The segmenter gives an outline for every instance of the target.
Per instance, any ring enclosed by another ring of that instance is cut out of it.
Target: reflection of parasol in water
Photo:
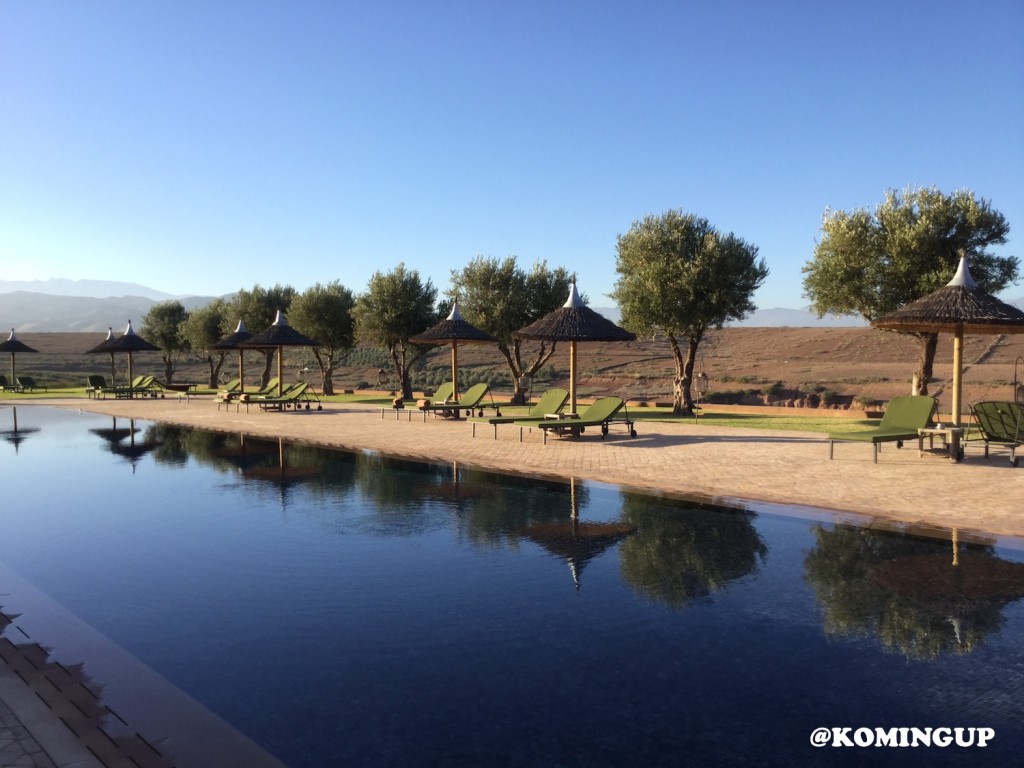
[[[575,478],[570,478],[571,511],[570,520],[561,522],[533,524],[521,532],[523,536],[538,544],[552,554],[566,561],[569,566],[576,589],[580,590],[580,577],[585,566],[608,549],[634,532],[633,526],[625,523],[596,523],[580,522]]]
[[[431,482],[423,482],[412,485],[410,490],[413,497],[434,500],[454,505],[458,507],[464,503],[493,493],[495,487],[489,483],[465,479],[465,468],[460,468],[457,462],[453,461],[451,467],[451,478],[447,478],[447,472],[440,476],[435,476]]]
[[[113,441],[110,445],[111,452],[128,460],[132,465],[134,474],[135,468],[142,457],[159,447],[160,443],[154,440],[148,439],[136,441],[136,433],[141,430],[136,429],[134,419],[130,419],[130,425],[127,444],[121,441]]]
[[[130,427],[117,427],[117,417],[112,417],[112,426],[108,428],[90,428],[88,431],[102,438],[112,445],[119,442],[138,430],[134,425],[134,421],[130,421]]]
[[[30,434],[40,431],[39,427],[22,427],[19,429],[17,418],[17,409],[12,406],[13,428],[9,430],[0,430],[0,437],[14,445],[16,454],[17,454],[20,445],[27,437]]]
[[[928,608],[931,612],[943,615],[952,627],[959,645],[965,645],[965,635],[972,620],[979,616],[997,613],[1008,603],[1024,598],[1024,564],[999,558],[991,549],[960,549],[957,529],[952,530],[952,555],[928,554],[914,554],[885,561],[874,567],[870,574],[878,584],[896,595]]]

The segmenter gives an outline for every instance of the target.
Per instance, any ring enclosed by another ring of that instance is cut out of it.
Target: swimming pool
[[[19,436],[4,413],[1,563],[289,765],[701,765],[882,764],[910,759],[937,764],[1010,764],[1024,745],[1022,552],[1011,547],[860,528],[822,514],[813,520],[777,514],[768,507],[732,509],[634,493],[595,483],[558,482],[141,422],[37,407],[18,409]],[[987,747],[811,747],[814,729],[927,727],[990,727],[996,734]]]

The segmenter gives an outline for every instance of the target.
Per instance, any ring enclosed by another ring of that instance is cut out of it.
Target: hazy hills
[[[122,332],[130,319],[137,328],[144,316],[155,303],[177,298],[188,310],[205,305],[215,297],[187,296],[173,296],[138,284],[112,281],[51,279],[43,281],[18,281],[0,280],[0,330],[13,328],[20,332],[104,332],[110,327]]]
[[[112,326],[116,330],[123,330],[129,319],[137,325],[155,303],[177,298],[188,310],[202,306],[217,297],[203,296],[175,296],[134,283],[113,281],[50,279],[30,281],[0,280],[0,330],[13,328],[21,332],[101,332]],[[853,316],[827,316],[820,319],[806,309],[772,308],[758,310],[743,322],[731,324],[737,327],[852,327],[867,325],[861,318]],[[617,323],[620,313],[613,307],[593,307]],[[1010,302],[1024,307],[1024,298]]]

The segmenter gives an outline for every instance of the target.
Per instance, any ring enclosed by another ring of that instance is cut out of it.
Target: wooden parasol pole
[[[956,327],[954,335],[953,383],[952,406],[952,422],[954,426],[960,426],[960,421],[962,390],[962,371],[963,349],[963,326],[958,324]]]

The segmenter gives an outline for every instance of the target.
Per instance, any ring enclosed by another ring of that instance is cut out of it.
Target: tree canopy
[[[640,221],[635,221],[629,231],[617,238],[617,269],[619,277],[612,295],[622,311],[622,325],[638,335],[665,334],[672,349],[675,365],[673,384],[673,413],[678,416],[691,412],[694,405],[691,392],[694,362],[700,342],[709,329],[722,327],[726,321],[742,319],[755,309],[753,294],[769,274],[764,259],[757,259],[758,248],[731,233],[722,235],[707,219],[678,210],[670,210],[658,216],[649,215]],[[686,342],[686,355],[682,351],[681,342]]]
[[[568,293],[571,276],[564,267],[550,269],[544,261],[536,262],[528,273],[520,267],[514,255],[501,260],[491,257],[478,256],[461,270],[452,270],[451,277],[453,299],[457,298],[462,313],[466,321],[498,338],[497,346],[507,363],[515,389],[512,402],[518,405],[525,402],[525,394],[521,380],[523,376],[532,377],[555,351],[555,342],[540,342],[532,358],[524,361],[522,351],[522,340],[513,338],[512,334],[562,305]]]
[[[337,364],[354,344],[354,321],[352,313],[355,305],[355,299],[351,291],[343,286],[338,280],[325,285],[317,283],[293,299],[289,311],[289,319],[292,326],[307,336],[320,342],[320,346],[312,348],[321,373],[322,387],[324,395],[334,395],[332,375]]]
[[[424,282],[417,271],[408,269],[402,262],[390,273],[375,272],[371,278],[366,292],[357,298],[353,312],[356,322],[356,333],[358,338],[384,348],[391,359],[402,396],[408,399],[412,398],[410,374],[411,367],[430,347],[411,343],[409,339],[427,329],[437,321],[438,316],[435,306],[437,292],[430,279]]]
[[[142,337],[159,347],[164,367],[164,375],[165,383],[172,383],[174,372],[180,356],[188,347],[187,343],[181,332],[181,327],[189,315],[183,305],[178,300],[170,300],[153,305],[143,319],[140,331]]]
[[[217,388],[220,371],[227,353],[212,346],[225,335],[224,327],[229,323],[229,305],[223,300],[218,298],[205,305],[190,312],[181,327],[182,337],[194,356],[206,363],[209,369],[208,385],[212,390]]]
[[[813,260],[804,265],[804,291],[817,314],[858,314],[870,321],[944,286],[954,275],[961,253],[967,256],[972,276],[983,290],[995,294],[1018,279],[1018,258],[994,255],[988,248],[1006,243],[1009,226],[1002,214],[967,189],[945,194],[933,187],[886,191],[884,200],[872,212],[864,207],[847,212],[826,209],[822,223],[822,235],[815,248]],[[921,394],[927,394],[938,334],[915,334],[923,340],[918,373]]]
[[[278,310],[287,313],[296,292],[293,287],[276,284],[269,289],[257,284],[250,290],[240,289],[231,303],[231,314],[242,320],[250,332],[256,335],[267,329],[274,321]],[[264,368],[261,378],[261,387],[267,384],[272,374],[273,363],[276,350],[269,348],[260,350],[264,355]]]

